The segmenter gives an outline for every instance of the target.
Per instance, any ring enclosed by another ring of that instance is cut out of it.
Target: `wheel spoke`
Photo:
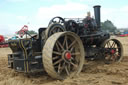
[[[114,56],[119,57],[121,55],[117,54],[114,54]]]
[[[54,65],[59,64],[63,59],[59,59],[58,61],[54,62],[53,66]]]
[[[60,42],[58,40],[57,42],[59,46],[60,46],[63,51],[64,49],[64,48]]]
[[[53,51],[53,54],[61,55],[63,54],[59,52]]]
[[[71,60],[75,60],[72,56],[71,59]]]
[[[107,42],[108,49],[109,47],[110,49],[111,44],[110,46],[110,42]]]
[[[77,65],[72,62],[70,62],[72,66],[73,65],[76,69],[78,66],[79,65]]]
[[[119,55],[115,54],[111,56],[111,60],[116,61],[116,60]]]
[[[116,50],[115,53],[118,53],[120,51]]]
[[[76,42],[76,40],[74,40],[69,46],[70,49]]]
[[[116,48],[115,52],[118,53],[120,52],[119,48]]]
[[[114,44],[114,40],[111,46],[111,49],[115,43]]]
[[[68,67],[70,73],[71,68],[71,64],[69,62]]]
[[[67,35],[65,35],[64,39],[63,46],[63,48],[65,44],[67,39]]]
[[[68,40],[66,36],[66,50],[68,50]]]
[[[68,76],[69,74],[69,72],[67,66],[65,66],[65,69]]]
[[[116,44],[113,40],[113,44],[112,42],[111,48],[114,48]]]
[[[71,53],[71,55],[80,55],[80,52],[74,52],[76,53]]]
[[[58,68],[58,73],[60,73],[61,65],[61,63],[59,63]]]
[[[108,42],[109,46],[109,48],[111,48],[111,44],[112,43]]]
[[[74,47],[73,46],[70,50],[72,53],[74,48]]]
[[[62,66],[63,67],[59,67],[61,68],[57,70],[60,70],[57,72],[61,73],[65,67],[65,61]]]
[[[60,49],[57,43],[55,44],[58,51],[60,51]]]
[[[66,36],[65,34],[63,45],[63,47],[66,46],[66,50],[68,50],[69,49],[68,44],[67,34]]]
[[[113,55],[111,55],[110,60],[115,61],[115,56]]]
[[[59,58],[59,56],[55,56],[54,58],[53,56],[53,60],[55,60]]]

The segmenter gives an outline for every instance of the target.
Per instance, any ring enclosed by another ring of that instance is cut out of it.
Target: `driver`
[[[91,13],[89,12],[87,12],[87,16],[86,17],[83,21],[84,27],[87,31],[92,32],[90,31],[95,31],[97,26],[95,21],[92,17],[91,19]]]

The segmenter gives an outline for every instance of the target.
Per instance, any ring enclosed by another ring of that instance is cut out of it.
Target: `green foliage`
[[[117,29],[114,25],[110,20],[106,20],[106,21],[101,23],[101,27],[104,31],[115,32]]]
[[[26,32],[29,34],[36,34],[38,33],[32,30],[31,30]]]

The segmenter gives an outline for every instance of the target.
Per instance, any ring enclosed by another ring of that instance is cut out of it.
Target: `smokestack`
[[[95,18],[97,25],[98,28],[100,28],[100,8],[101,6],[100,5],[96,5],[95,7],[94,5],[94,10]]]

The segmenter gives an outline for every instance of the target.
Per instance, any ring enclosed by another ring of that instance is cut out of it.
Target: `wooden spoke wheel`
[[[120,62],[122,60],[123,54],[123,47],[121,43],[119,43],[121,42],[116,39],[109,39],[105,41],[104,41],[102,45],[103,48],[106,48],[103,50],[105,50],[103,54],[105,62],[106,63]]]
[[[49,37],[46,42],[43,49],[42,54],[43,52],[43,63],[45,71],[52,77],[58,79],[64,79],[68,76],[72,76],[71,77],[80,73],[82,69],[84,63],[84,59],[85,55],[84,48],[82,42],[78,36],[72,32],[58,32],[60,33],[56,33]]]

